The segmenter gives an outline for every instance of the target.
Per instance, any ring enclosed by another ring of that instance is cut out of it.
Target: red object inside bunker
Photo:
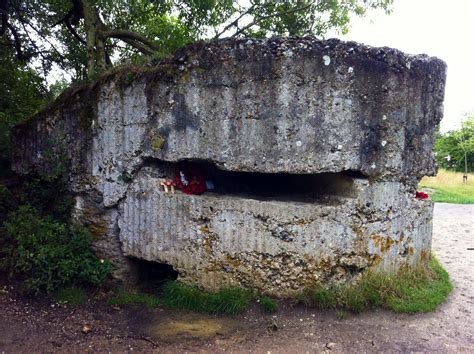
[[[206,175],[204,171],[198,164],[190,163],[179,163],[176,168],[176,184],[178,188],[187,194],[200,194],[204,193],[207,189],[206,182]]]

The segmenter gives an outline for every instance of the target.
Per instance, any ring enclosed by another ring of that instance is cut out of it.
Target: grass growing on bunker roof
[[[247,309],[250,305],[254,297],[251,291],[236,287],[224,289],[212,293],[204,292],[197,287],[176,281],[170,281],[165,284],[161,290],[160,298],[160,302],[163,306],[171,308],[189,310],[197,312],[216,314],[226,314],[231,315],[239,313]]]
[[[397,312],[406,313],[429,312],[435,310],[440,304],[444,302],[453,288],[448,275],[436,258],[432,257],[428,267],[421,267],[414,269],[402,269],[397,274],[373,273],[366,273],[355,285],[333,285],[328,287],[320,286],[307,289],[297,298],[298,302],[303,303],[309,306],[324,309],[344,309],[359,313],[368,307],[383,307]]]

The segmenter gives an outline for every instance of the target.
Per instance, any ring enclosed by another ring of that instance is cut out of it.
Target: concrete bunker
[[[117,265],[117,277],[127,280],[136,267],[131,266],[130,259],[169,265],[179,280],[211,290],[232,285],[252,288],[276,296],[290,296],[308,286],[322,282],[351,282],[367,270],[397,271],[400,267],[427,262],[431,250],[432,201],[414,198],[418,181],[425,175],[433,175],[436,170],[432,150],[436,129],[442,115],[446,66],[441,60],[423,55],[408,55],[392,48],[374,48],[354,43],[305,37],[237,40],[229,39],[186,46],[172,58],[109,73],[94,83],[70,89],[51,106],[29,121],[15,128],[13,135],[13,169],[21,175],[48,168],[57,157],[45,151],[51,149],[66,156],[69,167],[69,188],[76,198],[74,216],[94,230],[96,250]],[[199,194],[165,193],[162,183],[176,178],[176,166],[184,162],[198,164],[215,187]]]

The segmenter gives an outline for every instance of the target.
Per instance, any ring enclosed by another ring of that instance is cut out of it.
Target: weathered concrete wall
[[[31,121],[17,128],[14,135],[14,168],[19,174],[47,167],[51,147],[66,146],[72,169],[70,187],[77,195],[76,215],[87,222],[100,238],[99,245],[102,252],[118,262],[122,254],[172,264],[183,279],[210,288],[230,283],[255,287],[275,295],[286,295],[315,281],[348,280],[370,267],[393,270],[406,263],[414,264],[427,257],[430,251],[432,203],[413,199],[418,179],[436,172],[431,149],[441,115],[446,65],[438,59],[425,56],[410,56],[389,48],[373,48],[335,40],[321,41],[310,38],[261,40],[226,40],[186,47],[171,60],[109,74],[94,84],[71,91]],[[172,164],[184,160],[208,161],[223,170],[259,173],[302,173],[306,174],[356,172],[353,196],[336,196],[316,202],[263,200],[250,196],[205,193],[201,196],[169,195],[160,191],[159,180],[173,177]]]

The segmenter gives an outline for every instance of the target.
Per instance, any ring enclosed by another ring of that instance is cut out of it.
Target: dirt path
[[[467,250],[474,247],[474,205],[453,205],[440,203],[435,206],[433,249],[449,272],[456,288],[446,303],[433,313],[413,315],[403,315],[381,310],[370,311],[359,315],[350,315],[339,320],[334,312],[313,310],[284,304],[276,315],[264,315],[254,308],[237,317],[206,316],[160,309],[152,311],[132,309],[113,309],[103,303],[95,303],[76,309],[66,308],[43,301],[32,301],[16,298],[5,287],[0,293],[0,352],[33,351],[77,351],[81,350],[106,351],[250,351],[265,352],[346,351],[411,351],[474,352],[474,250]],[[85,323],[92,325],[92,332],[86,335],[80,331]]]

